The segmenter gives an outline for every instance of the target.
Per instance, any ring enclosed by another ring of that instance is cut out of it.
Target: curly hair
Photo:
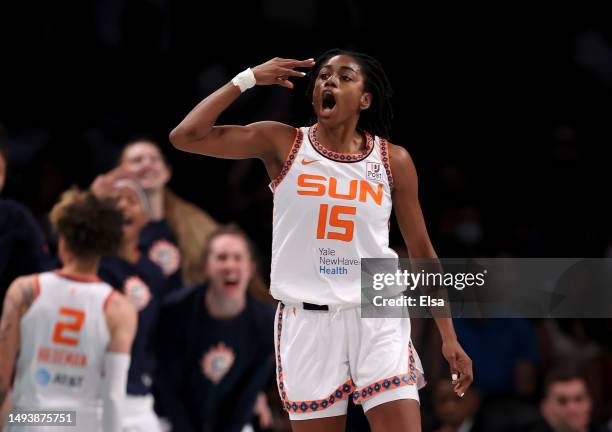
[[[308,74],[309,79],[306,94],[310,102],[312,102],[313,90],[320,70],[330,58],[340,55],[344,55],[352,57],[361,66],[365,79],[364,90],[371,93],[373,97],[371,106],[366,110],[362,111],[358,123],[358,127],[386,139],[390,139],[390,133],[393,115],[391,100],[393,94],[393,90],[389,80],[380,62],[367,54],[335,48],[327,51],[317,58],[315,64],[311,69]]]
[[[59,201],[52,209],[50,215],[50,220],[54,233],[58,236],[64,238],[71,252],[77,256],[86,259],[115,254],[122,239],[123,214],[116,207],[113,201],[109,199],[98,199],[90,192],[73,188],[63,193]]]

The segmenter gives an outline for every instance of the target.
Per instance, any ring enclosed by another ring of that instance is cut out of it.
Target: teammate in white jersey
[[[380,63],[368,55],[332,49],[315,60],[274,59],[243,72],[198,104],[170,134],[170,140],[177,149],[227,159],[258,158],[263,161],[270,178],[274,199],[271,292],[279,302],[275,331],[278,388],[294,431],[344,431],[348,396],[362,405],[373,431],[420,431],[418,387],[422,384],[422,368],[410,340],[410,320],[386,318],[361,319],[359,259],[398,257],[388,246],[388,222],[393,205],[411,258],[437,258],[426,229],[418,199],[416,171],[408,151],[387,141],[392,112],[390,102],[391,88]],[[256,85],[279,85],[292,89],[290,78],[307,76],[295,68],[312,68],[308,94],[318,121],[309,128],[298,129],[276,122],[259,122],[244,126],[215,126],[218,116],[246,90]],[[442,351],[449,363],[455,392],[461,396],[472,382],[471,361],[459,344],[450,318],[435,318],[443,340]]]
[[[131,303],[96,276],[101,255],[113,254],[121,241],[123,218],[112,202],[99,200],[90,193],[72,190],[65,193],[51,212],[51,222],[59,240],[59,256],[63,264],[61,270],[17,278],[10,286],[5,297],[0,327],[0,404],[7,398],[15,366],[15,377],[11,395],[13,409],[30,411],[51,410],[76,411],[76,426],[58,429],[59,423],[54,426],[25,426],[6,418],[7,430],[29,431],[60,430],[115,432],[120,430],[122,405],[124,401],[131,346],[135,335],[137,316]],[[97,415],[102,404],[102,419]]]

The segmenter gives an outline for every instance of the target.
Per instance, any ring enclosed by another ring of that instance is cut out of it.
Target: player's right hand
[[[300,78],[306,75],[304,72],[293,70],[296,68],[309,68],[315,65],[314,59],[303,60],[285,59],[276,57],[267,62],[252,68],[256,81],[256,85],[279,85],[291,89],[294,87],[292,82],[288,80],[291,76]]]
[[[457,340],[452,340],[450,341],[444,341],[442,345],[442,352],[445,358],[449,363],[452,380],[451,382],[457,395],[462,398],[463,396],[473,381],[472,361],[460,345]]]

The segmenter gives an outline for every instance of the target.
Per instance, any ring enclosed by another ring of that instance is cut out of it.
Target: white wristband
[[[256,80],[254,74],[250,68],[248,68],[237,75],[232,79],[232,83],[239,88],[241,92],[242,92],[255,86],[256,84]]]

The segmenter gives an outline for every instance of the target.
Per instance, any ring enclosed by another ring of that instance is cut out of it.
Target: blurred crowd
[[[221,431],[290,430],[278,397],[274,375],[273,318],[275,301],[269,295],[259,252],[245,231],[235,225],[220,225],[200,208],[180,198],[167,187],[173,173],[157,143],[144,137],[129,141],[120,152],[114,168],[96,176],[86,190],[98,199],[111,199],[123,216],[121,245],[114,255],[101,258],[99,277],[126,295],[138,312],[139,321],[128,379],[127,395],[148,398],[164,428],[180,431],[199,430]],[[425,431],[612,431],[612,320],[455,319],[457,335],[474,362],[475,382],[463,398],[457,398],[450,383],[449,369],[440,352],[441,342],[432,319],[413,319],[413,339],[426,366],[428,385],[421,394],[423,426]],[[57,239],[48,224],[40,223],[28,207],[3,195],[0,201],[0,277],[2,294],[17,276],[60,268]],[[483,232],[476,209],[460,208],[443,211],[440,248],[468,256]],[[369,431],[362,410],[351,405],[347,430]],[[12,172],[5,145],[0,151],[0,186]],[[455,179],[447,184],[462,186],[451,168],[444,174]],[[405,247],[395,245],[400,255],[405,255]],[[506,249],[497,256],[511,255]]]
[[[272,200],[265,171],[257,160],[225,161],[178,153],[167,143],[167,134],[191,106],[246,67],[275,56],[307,58],[334,46],[369,52],[380,59],[394,87],[394,143],[404,145],[413,156],[419,175],[420,198],[431,239],[440,257],[612,257],[611,215],[605,192],[610,183],[607,153],[612,136],[609,120],[612,115],[612,35],[607,12],[557,9],[558,19],[537,16],[532,8],[480,18],[482,10],[445,20],[437,7],[433,14],[400,11],[390,3],[311,1],[292,5],[278,0],[251,2],[238,13],[233,2],[114,0],[32,6],[27,2],[7,2],[2,8],[0,38],[6,63],[0,81],[0,298],[16,276],[58,268],[58,245],[47,215],[72,184],[101,198],[110,197],[124,215],[124,241],[116,255],[103,258],[99,276],[131,299],[140,317],[127,393],[152,399],[157,416],[178,430],[289,430],[287,417],[282,411],[275,384],[272,338],[273,301],[267,291],[271,241]],[[413,340],[422,358],[429,383],[420,394],[424,431],[612,431],[612,319],[535,320],[455,320],[458,337],[474,363],[475,384],[461,400],[453,395],[447,366],[440,353],[440,339],[431,320],[414,319]],[[312,117],[298,82],[294,93],[276,88],[253,89],[222,115],[223,124],[275,119],[298,127]],[[348,430],[368,430],[361,409],[350,406]],[[389,244],[403,257],[407,253],[394,220]],[[241,46],[230,42],[229,31],[241,33]]]

